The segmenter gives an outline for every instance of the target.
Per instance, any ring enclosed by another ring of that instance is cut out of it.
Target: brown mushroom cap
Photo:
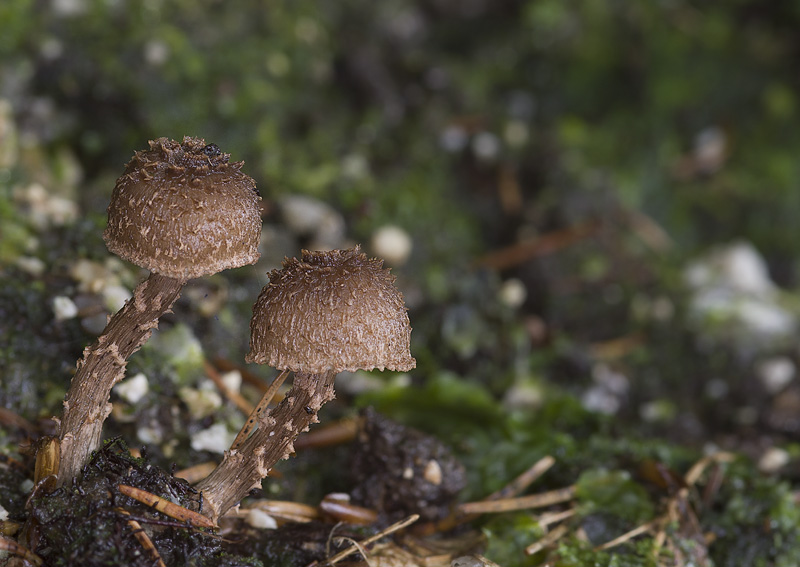
[[[284,260],[282,269],[270,272],[270,283],[263,288],[253,308],[250,347],[247,361],[270,365],[278,369],[310,374],[373,369],[407,371],[417,366],[410,354],[410,325],[402,294],[394,286],[395,277],[382,267],[382,259],[369,259],[356,248],[323,252],[303,251],[300,260],[294,258]]]
[[[229,154],[222,153],[215,144],[207,144],[200,138],[184,137],[182,144],[162,137],[149,143],[151,149],[137,152],[127,166],[124,174],[117,180],[108,209],[108,224],[103,236],[109,250],[126,260],[154,272],[184,281],[189,279],[256,262],[259,257],[258,246],[261,229],[259,202],[254,180],[241,172],[242,162],[229,163]]]

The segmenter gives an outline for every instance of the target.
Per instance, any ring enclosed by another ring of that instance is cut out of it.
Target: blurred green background
[[[372,255],[408,250],[390,263],[409,302],[418,367],[409,380],[426,395],[425,412],[413,405],[419,391],[401,387],[353,397],[446,439],[490,451],[473,462],[471,494],[477,497],[524,469],[530,455],[561,451],[566,476],[622,453],[688,465],[688,459],[661,445],[624,445],[633,434],[700,450],[716,446],[741,451],[758,463],[772,449],[780,452],[782,465],[769,473],[796,484],[800,403],[798,378],[798,221],[800,217],[798,100],[800,3],[745,0],[727,2],[547,0],[224,1],[208,0],[4,0],[0,5],[0,256],[4,285],[3,405],[32,419],[56,412],[70,366],[91,334],[92,325],[51,321],[54,295],[75,295],[76,279],[66,262],[108,257],[99,236],[114,180],[132,154],[156,137],[201,136],[244,162],[265,200],[265,260],[256,268],[207,285],[212,291],[224,289],[231,306],[203,309],[190,293],[183,310],[208,355],[241,362],[247,339],[247,309],[281,257],[318,242],[342,247],[360,241]],[[335,227],[329,233],[301,224],[316,214]],[[57,379],[62,386],[30,386],[31,374]],[[376,237],[387,226],[398,230],[388,245]],[[576,440],[593,435],[591,453]],[[736,565],[733,551],[716,562]],[[504,443],[491,436],[492,427],[501,427]],[[125,272],[120,277],[129,288],[137,279]]]

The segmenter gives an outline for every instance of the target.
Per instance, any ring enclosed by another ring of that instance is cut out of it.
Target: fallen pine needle
[[[263,413],[268,407],[279,388],[282,385],[289,373],[289,370],[284,370],[274,379],[267,390],[264,394],[259,402],[252,410],[249,414],[247,419],[231,445],[231,450],[238,449],[247,438],[257,422],[259,414]]]
[[[38,556],[23,546],[10,539],[4,537],[0,537],[0,550],[15,555],[32,564],[40,567],[43,563],[43,560]]]
[[[515,497],[525,490],[555,464],[555,459],[549,455],[540,459],[525,471],[505,486],[485,498],[482,502],[495,501]],[[462,512],[456,515],[451,515],[437,522],[428,522],[416,528],[415,532],[419,535],[429,535],[433,533],[448,531],[453,528],[476,519],[481,514],[466,514]]]
[[[704,457],[695,463],[685,475],[684,480],[688,486],[694,485],[708,466],[713,463],[727,463],[735,460],[736,456],[734,453],[726,452],[718,452]]]
[[[561,512],[551,512],[543,514],[538,518],[538,523],[542,528],[546,528],[551,525],[558,523],[575,515],[576,511],[575,507]]]
[[[216,527],[214,523],[209,518],[163,498],[146,491],[126,485],[119,484],[118,488],[121,493],[175,519],[188,523],[195,527],[212,528]]]
[[[485,500],[490,501],[494,501],[518,496],[522,492],[528,488],[532,483],[540,477],[555,464],[555,459],[551,456],[547,455],[541,459],[507,485],[501,489],[487,497]]]
[[[639,535],[640,535],[649,531],[653,528],[656,522],[649,522],[639,526],[628,532],[595,548],[595,550],[600,551],[609,549],[615,547],[624,543]]]
[[[239,393],[231,390],[227,386],[222,380],[219,372],[211,363],[205,360],[203,362],[206,375],[212,380],[223,395],[234,403],[244,414],[249,415],[253,410],[253,405]]]
[[[149,553],[151,560],[156,567],[166,567],[158,551],[152,541],[139,523],[139,522],[133,519],[128,519],[127,521],[128,525],[131,529],[134,536],[145,551]],[[122,509],[117,509],[118,512],[126,516],[130,515],[128,512]]]
[[[370,537],[359,542],[355,542],[348,548],[321,562],[314,561],[306,567],[317,567],[323,565],[332,565],[367,546],[379,540],[416,522],[419,518],[419,514],[414,514],[390,526],[378,533]]]
[[[567,526],[561,525],[552,530],[539,540],[528,546],[525,550],[526,555],[532,555],[548,547],[563,537],[568,533],[569,529]]]
[[[469,514],[499,513],[547,506],[568,501],[574,497],[576,489],[575,485],[538,494],[513,498],[488,501],[481,501],[462,504],[458,507],[460,513]]]

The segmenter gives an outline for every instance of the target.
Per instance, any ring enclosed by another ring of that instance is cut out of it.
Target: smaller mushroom
[[[76,477],[92,452],[100,446],[103,422],[111,411],[109,400],[112,387],[123,378],[128,357],[147,340],[163,314],[169,311],[187,280],[256,262],[259,257],[258,246],[261,228],[259,198],[253,179],[241,172],[242,162],[229,162],[230,155],[199,138],[185,137],[181,143],[163,138],[149,142],[149,149],[136,153],[116,183],[108,210],[108,224],[103,236],[110,251],[135,264],[151,271],[150,277],[135,288],[132,300],[111,317],[98,340],[85,349],[64,401],[64,411],[60,426],[61,457],[57,481],[59,486]]]
[[[395,287],[394,278],[379,259],[370,259],[356,248],[321,252],[303,251],[301,259],[285,259],[282,270],[274,270],[254,305],[251,326],[250,350],[246,361],[266,364],[296,373],[293,386],[281,403],[270,412],[259,417],[258,428],[239,448],[227,452],[221,464],[196,487],[204,496],[204,511],[215,521],[261,483],[274,464],[292,454],[294,438],[318,420],[317,413],[325,402],[334,398],[333,382],[337,373],[344,371],[383,369],[406,371],[413,369],[417,363],[410,353],[410,325],[402,294]]]

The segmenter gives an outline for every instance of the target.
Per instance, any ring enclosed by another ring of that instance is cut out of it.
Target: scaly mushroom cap
[[[184,137],[182,144],[163,137],[149,143],[151,149],[137,152],[127,166],[124,174],[117,180],[108,209],[108,223],[103,236],[109,250],[126,260],[157,273],[182,280],[213,274],[226,269],[254,263],[259,259],[258,245],[261,229],[259,202],[254,180],[241,172],[242,162],[229,163],[230,154],[222,153],[215,144],[207,144],[200,138]]]
[[[301,259],[284,259],[282,270],[274,270],[269,274],[270,283],[263,288],[253,308],[250,347],[247,361],[270,365],[278,369],[310,374],[373,369],[407,371],[417,366],[410,354],[410,324],[402,294],[394,286],[395,277],[382,267],[382,259],[369,259],[356,248],[323,252],[302,251]]]

